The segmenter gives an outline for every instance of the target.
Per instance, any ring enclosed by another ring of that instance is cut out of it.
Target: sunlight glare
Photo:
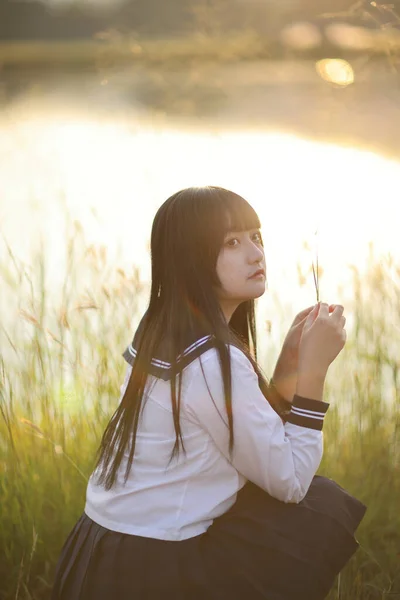
[[[139,265],[146,280],[151,276],[148,243],[153,217],[160,204],[176,191],[188,186],[219,185],[241,194],[255,207],[261,218],[268,265],[268,281],[271,289],[285,289],[293,295],[293,286],[298,286],[296,262],[307,274],[314,256],[304,245],[314,248],[314,232],[318,230],[318,249],[324,274],[321,283],[323,294],[334,294],[338,281],[347,286],[345,277],[348,263],[360,264],[367,256],[369,240],[373,240],[377,252],[399,253],[397,226],[400,219],[398,204],[393,202],[393,192],[400,187],[400,164],[371,152],[310,141],[278,132],[189,132],[157,127],[138,127],[133,131],[121,124],[67,119],[50,121],[44,117],[40,120],[9,125],[8,148],[6,143],[7,168],[1,177],[1,186],[7,190],[8,204],[0,206],[3,228],[16,249],[24,252],[29,263],[30,250],[27,242],[34,243],[40,231],[44,232],[52,250],[49,257],[53,262],[53,277],[58,278],[62,272],[63,221],[56,201],[62,198],[73,218],[82,223],[87,243],[106,245],[110,258],[124,268]],[[306,289],[297,293],[314,301],[315,294],[312,277],[308,274]],[[22,224],[20,214],[27,215]]]
[[[344,87],[354,83],[354,72],[350,63],[342,59],[323,59],[316,62],[316,69],[321,78],[331,83]]]

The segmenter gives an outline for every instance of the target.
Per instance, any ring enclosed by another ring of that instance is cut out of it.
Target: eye
[[[255,241],[260,244],[262,245],[263,243],[262,236],[260,231],[258,231],[254,233],[252,237],[255,238]]]
[[[237,245],[233,242],[238,242],[239,244],[239,242],[238,238],[232,238],[228,240],[227,239],[226,245],[231,246],[229,247],[234,247]]]

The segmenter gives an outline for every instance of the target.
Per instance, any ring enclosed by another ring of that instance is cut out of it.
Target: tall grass
[[[30,269],[19,263],[7,244],[0,260],[1,289],[9,295],[10,323],[1,325],[0,394],[0,599],[45,600],[49,597],[56,563],[62,544],[84,507],[86,484],[92,468],[96,448],[109,417],[117,405],[125,366],[121,354],[131,337],[146,290],[134,268],[128,273],[108,265],[106,249],[87,246],[80,225],[74,222],[67,240],[67,270],[56,301],[46,281],[46,254],[39,253]],[[328,600],[375,600],[400,598],[400,381],[400,268],[389,259],[380,262],[372,256],[363,274],[353,267],[354,304],[346,307],[348,319],[348,339],[345,348],[331,368],[326,386],[326,400],[331,402],[324,428],[325,451],[319,472],[332,478],[369,506],[357,533],[361,547],[342,572],[329,596]]]

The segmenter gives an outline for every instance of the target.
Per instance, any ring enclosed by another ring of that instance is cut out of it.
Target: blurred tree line
[[[341,19],[367,27],[387,26],[398,27],[399,20],[394,17],[400,7],[400,0],[388,4],[366,0],[167,0],[82,0],[0,0],[0,41],[19,40],[69,40],[88,39],[105,30],[113,30],[123,35],[135,33],[145,36],[174,36],[185,35],[198,31],[209,34],[242,30],[247,27],[272,37],[286,24],[295,21],[312,21],[327,13],[337,14]]]

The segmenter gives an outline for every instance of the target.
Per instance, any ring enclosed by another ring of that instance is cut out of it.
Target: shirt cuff
[[[323,427],[324,418],[330,404],[326,402],[303,397],[295,394],[292,403],[290,412],[282,417],[286,420],[284,421],[304,427],[321,431]]]

